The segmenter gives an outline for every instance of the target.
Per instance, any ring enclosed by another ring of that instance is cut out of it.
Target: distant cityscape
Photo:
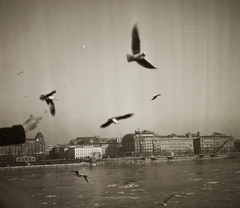
[[[147,130],[141,131],[137,130],[133,133],[125,134],[122,138],[100,138],[99,136],[87,137],[78,137],[75,139],[70,140],[68,144],[59,144],[55,146],[47,145],[46,144],[43,133],[39,132],[36,134],[35,138],[27,138],[25,143],[23,144],[4,146],[0,146],[0,162],[3,163],[11,162],[22,163],[32,163],[45,160],[55,160],[59,159],[66,160],[70,160],[83,159],[95,157],[97,159],[105,158],[128,157],[172,156],[184,156],[225,154],[235,152],[240,152],[240,141],[231,136],[222,133],[214,132],[210,135],[201,135],[200,132],[194,133],[189,132],[184,135],[177,135],[173,133],[165,136],[157,134],[152,131]]]

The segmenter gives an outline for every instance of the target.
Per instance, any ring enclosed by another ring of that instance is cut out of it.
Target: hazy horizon
[[[68,0],[1,0],[1,30],[0,121],[0,126],[4,127],[23,123],[31,114],[35,116],[43,116],[46,109],[48,113],[37,128],[27,133],[27,139],[35,136],[39,130],[43,133],[47,144],[53,145],[67,142],[78,137],[98,135],[103,138],[121,137],[138,129],[154,131],[160,135],[193,133],[200,131],[201,135],[208,135],[215,131],[240,139],[239,97],[240,93],[240,2],[235,0],[175,0],[171,1],[163,0],[104,0],[100,1]],[[146,53],[146,59],[158,69],[154,70],[146,69],[136,63],[127,63],[126,54],[131,52],[131,31],[136,21],[138,25],[142,51]],[[53,90],[57,91],[55,95],[59,100],[55,100],[56,114],[55,118],[50,114],[47,104],[39,99],[39,95],[48,93]],[[121,121],[118,125],[113,124],[106,128],[99,128],[110,117],[123,115],[128,113],[134,113],[133,117]],[[162,95],[152,102],[152,97],[158,93]]]

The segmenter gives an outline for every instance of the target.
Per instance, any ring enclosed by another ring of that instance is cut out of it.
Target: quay
[[[74,166],[96,166],[108,164],[144,164],[149,163],[170,162],[189,161],[193,161],[206,160],[227,159],[235,158],[239,158],[240,154],[234,154],[230,155],[228,154],[224,154],[226,155],[222,155],[210,156],[211,155],[203,156],[173,156],[175,157],[158,156],[154,157],[154,159],[151,157],[131,157],[111,158],[107,158],[96,160],[87,159],[83,160],[54,160],[42,161],[31,163],[20,163],[4,164],[0,164],[0,169],[6,169],[27,168],[49,168],[53,167]]]

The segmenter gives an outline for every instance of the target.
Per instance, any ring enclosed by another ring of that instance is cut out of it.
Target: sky
[[[240,139],[240,104],[240,1],[234,0],[129,0],[1,0],[1,57],[0,80],[0,126],[5,127],[24,123],[31,115],[44,117],[35,129],[27,133],[27,138],[33,138],[39,130],[43,133],[46,143],[53,145],[67,143],[72,139],[79,137],[86,137],[97,136],[104,138],[121,137],[138,129],[143,130],[149,130],[161,135],[193,133],[200,131],[201,135],[209,135],[213,132],[219,132]],[[138,25],[142,51],[146,53],[146,59],[157,68],[153,70],[144,68],[135,62],[127,63],[126,54],[131,52],[131,34],[134,24]],[[56,114],[54,118],[50,113],[47,104],[39,99],[39,95],[48,93],[56,89],[55,100]],[[128,113],[134,113],[133,117],[122,121],[118,125],[113,124],[106,128],[99,128],[110,117],[123,115]],[[152,102],[152,97],[158,93],[162,95]],[[49,111],[44,115],[45,110]]]

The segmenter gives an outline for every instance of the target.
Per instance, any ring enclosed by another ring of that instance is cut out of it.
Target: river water
[[[155,161],[143,164],[122,164],[110,163],[100,166],[63,165],[56,167],[33,167],[13,169],[1,169],[0,172],[2,178],[29,195],[42,207],[48,208],[57,207],[65,208],[70,207],[99,207],[120,208],[129,207],[146,208],[164,207],[164,201],[165,199],[170,198],[165,204],[166,207],[203,208],[240,208],[240,158],[236,159],[231,159],[184,161],[177,161],[159,162]],[[76,177],[71,171],[76,169],[88,175],[89,183],[84,180],[84,178]]]

